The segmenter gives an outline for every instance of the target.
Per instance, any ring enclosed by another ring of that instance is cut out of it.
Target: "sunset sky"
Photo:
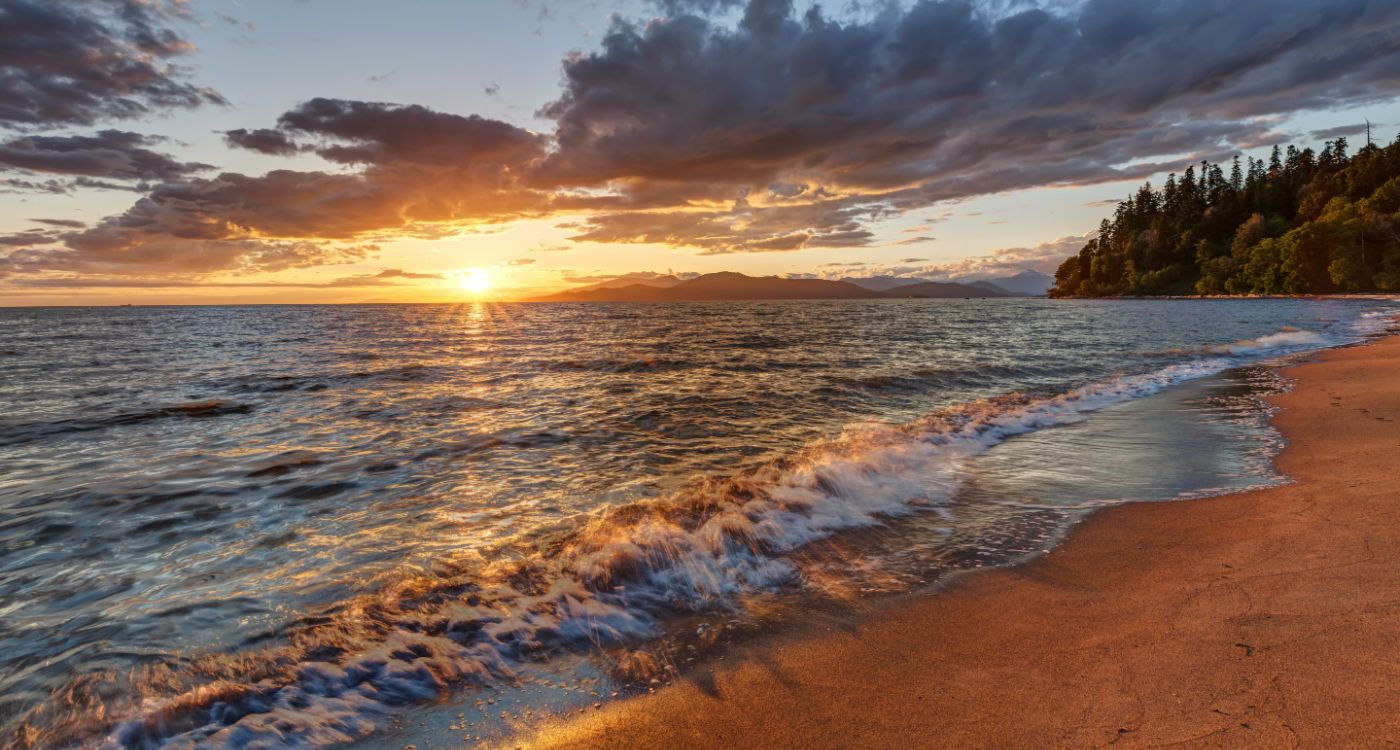
[[[1171,2],[834,2],[820,6],[800,0],[404,0],[388,3],[353,0],[0,0],[0,31],[15,54],[0,63],[0,304],[432,301],[525,296],[631,272],[863,275],[898,273],[942,278],[1053,270],[1134,186],[1205,158],[1263,157],[1276,142],[1310,146],[1343,134],[1360,146],[1367,117],[1384,143],[1400,131],[1400,4],[1375,0],[1178,0]]]

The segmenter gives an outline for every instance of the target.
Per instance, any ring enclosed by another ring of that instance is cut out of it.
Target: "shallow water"
[[[670,640],[678,622],[758,619],[785,595],[847,596],[912,587],[957,567],[995,563],[1043,549],[1079,511],[1106,503],[1217,491],[1277,480],[1267,460],[1277,445],[1255,393],[1272,387],[1251,363],[1354,340],[1379,324],[1387,300],[1296,300],[1071,302],[1039,300],[904,300],[758,303],[170,308],[0,310],[0,720],[5,744],[226,745],[256,740],[291,746],[326,746],[382,731],[409,707],[453,693],[512,685],[539,665]]]

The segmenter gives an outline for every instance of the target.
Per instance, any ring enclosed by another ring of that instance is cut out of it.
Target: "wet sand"
[[[638,748],[685,747],[1159,747],[1379,747],[1400,744],[1400,335],[1360,347],[1332,350],[1285,372],[1297,385],[1274,401],[1282,408],[1274,422],[1289,441],[1277,464],[1296,484],[1218,498],[1120,506],[1090,517],[1053,553],[1021,567],[965,575],[936,595],[912,597],[843,623],[812,623],[788,635],[750,645],[656,693],[613,703],[541,731],[528,746]]]

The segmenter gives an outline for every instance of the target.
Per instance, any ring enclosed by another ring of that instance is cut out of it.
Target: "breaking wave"
[[[1279,353],[1307,348],[1316,348],[1326,345],[1327,341],[1318,333],[1286,327],[1278,332],[1253,339],[1249,339],[1217,347],[1211,347],[1207,350],[1216,353],[1240,356]]]
[[[821,377],[825,387],[872,392],[922,390],[999,377],[997,389],[1028,388],[1055,381],[1058,393],[1017,392],[955,405],[903,424],[853,423],[838,435],[730,477],[699,476],[679,490],[571,517],[565,531],[531,531],[526,554],[494,554],[505,547],[466,550],[476,557],[432,565],[426,572],[402,573],[370,592],[256,634],[236,649],[150,660],[120,677],[89,669],[7,726],[0,745],[24,747],[322,747],[354,740],[384,728],[401,706],[439,699],[455,687],[507,682],[527,663],[562,651],[580,652],[657,637],[677,618],[692,613],[743,611],[755,594],[812,590],[823,585],[801,561],[802,551],[844,532],[880,526],[897,517],[942,512],[957,501],[974,457],[1016,435],[1082,421],[1092,412],[1260,359],[1344,342],[1335,335],[1287,328],[1254,339],[1178,352],[1192,359],[1158,369],[1106,377],[1065,389],[1070,371],[1043,365],[910,366],[891,375]],[[463,436],[460,425],[405,454],[405,463],[481,454],[497,448],[525,449],[578,444],[585,426],[558,422],[494,425],[489,433]],[[363,382],[434,382],[435,369],[414,367],[337,374],[253,376],[220,382],[239,397],[256,393],[258,418],[273,412],[271,399],[286,391],[310,392]],[[346,397],[360,421],[391,424],[420,410],[473,416],[504,399],[468,399],[455,391],[396,409],[355,393]],[[646,373],[692,368],[685,359],[626,356],[531,359],[533,371],[570,373]],[[255,411],[240,401],[209,401],[59,425],[67,432],[170,417],[211,417]],[[274,478],[333,464],[335,452],[280,450],[239,471],[244,478]],[[779,396],[736,392],[712,399],[706,416],[717,423],[729,403]],[[1357,337],[1379,332],[1392,324],[1390,312],[1364,315],[1352,328]],[[343,474],[297,494],[338,492],[347,485]],[[768,338],[756,335],[726,343],[733,348],[768,346]],[[685,408],[692,394],[666,391],[665,404]],[[5,435],[43,436],[31,423]],[[747,359],[713,366],[745,373]],[[634,420],[656,422],[655,409]],[[825,396],[819,387],[799,397]],[[807,367],[794,358],[786,366]]]
[[[108,748],[289,746],[320,747],[362,737],[381,727],[395,706],[437,698],[458,684],[486,684],[510,676],[517,664],[556,652],[633,641],[658,634],[665,620],[682,613],[741,607],[746,594],[803,588],[803,572],[787,558],[790,552],[843,531],[950,504],[962,480],[967,460],[1014,435],[1082,420],[1090,412],[1238,365],[1234,357],[1221,356],[1094,383],[1046,398],[1016,393],[946,409],[910,423],[854,425],[837,437],[738,477],[702,479],[672,496],[627,504],[601,512],[576,529],[540,542],[541,553],[533,559],[481,564],[447,574],[412,576],[273,637],[285,645],[193,660],[181,668],[155,667],[133,679],[134,684],[161,687],[130,706],[102,739],[89,735],[86,740]],[[103,724],[100,715],[83,715],[44,723],[34,716],[28,726],[48,725],[47,741],[83,741],[80,734]],[[103,706],[79,684],[71,692],[77,705]]]

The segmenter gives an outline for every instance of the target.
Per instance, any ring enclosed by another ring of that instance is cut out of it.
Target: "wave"
[[[1395,307],[1387,309],[1369,311],[1361,314],[1351,327],[1354,334],[1363,337],[1369,337],[1379,335],[1395,329],[1400,323],[1400,314]]]
[[[1286,327],[1277,332],[1253,339],[1247,339],[1226,345],[1207,348],[1208,352],[1241,356],[1280,353],[1295,350],[1325,346],[1329,342],[1317,333],[1290,327]]]
[[[67,419],[48,422],[34,422],[0,426],[0,447],[14,446],[60,435],[93,431],[172,418],[210,418],[219,416],[249,414],[254,409],[251,405],[235,401],[219,399],[206,400],[158,407],[138,412],[121,413],[85,419]]]
[[[411,575],[270,636],[278,645],[145,668],[130,681],[147,691],[115,707],[100,686],[67,689],[68,705],[87,707],[72,716],[45,715],[47,705],[21,723],[22,746],[52,746],[81,741],[117,749],[161,745],[322,747],[363,737],[382,727],[402,704],[432,700],[461,684],[491,684],[511,677],[520,663],[565,650],[580,651],[657,636],[670,619],[686,613],[742,608],[751,594],[812,587],[792,553],[844,531],[877,526],[893,518],[939,509],[954,502],[971,458],[1015,435],[1080,421],[1094,411],[1232,368],[1260,356],[1321,346],[1326,340],[1303,331],[1286,330],[1219,348],[1213,355],[1147,372],[1117,376],[1044,398],[1015,392],[942,410],[907,424],[853,424],[840,435],[737,477],[703,477],[670,496],[638,501],[599,512],[567,532],[530,542],[536,553],[526,559],[487,561],[445,572]]]
[[[1031,379],[1066,375],[1070,370],[1061,367],[1026,364],[982,364],[968,366],[922,367],[900,372],[857,376],[832,376],[829,380],[830,385],[819,389],[819,393],[826,395],[838,394],[843,388],[873,391],[923,391],[932,388],[966,387],[986,382],[990,379]]]
[[[128,718],[116,724],[99,744],[116,749],[169,744],[324,746],[363,736],[382,726],[396,705],[432,699],[463,683],[488,683],[510,677],[514,664],[562,650],[581,650],[656,636],[668,619],[684,613],[741,607],[747,593],[800,589],[807,581],[788,555],[819,539],[952,503],[970,458],[1014,435],[1078,421],[1093,411],[1229,368],[1236,360],[1220,357],[1090,384],[1046,399],[1014,393],[950,408],[911,423],[853,425],[839,436],[739,477],[702,479],[674,495],[616,507],[540,544],[542,552],[531,560],[481,565],[449,575],[408,577],[375,594],[340,605],[334,613],[279,635],[282,646],[233,655],[211,656],[180,667],[155,667],[132,682],[170,688],[125,708]],[[99,716],[90,716],[67,727],[101,725]],[[61,738],[39,733],[44,745]]]
[[[567,359],[543,361],[537,365],[541,370],[555,372],[638,373],[672,371],[696,368],[697,363],[673,359],[653,357],[609,357],[596,359],[582,360]]]

